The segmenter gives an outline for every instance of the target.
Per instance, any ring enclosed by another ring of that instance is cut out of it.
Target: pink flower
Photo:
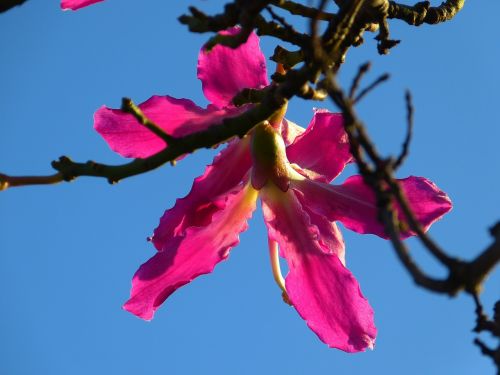
[[[62,0],[61,3],[61,8],[64,10],[69,10],[67,9],[76,10],[105,0]]]
[[[165,212],[151,239],[158,252],[138,269],[134,276],[131,296],[123,308],[148,321],[162,303],[176,290],[200,275],[212,272],[217,264],[228,257],[230,249],[237,245],[260,196],[269,237],[269,248],[274,276],[285,297],[323,342],[350,353],[373,347],[376,335],[372,309],[363,295],[355,278],[345,266],[343,238],[336,224],[337,220],[353,231],[386,237],[382,226],[378,221],[374,195],[359,176],[353,176],[337,187],[329,184],[352,159],[341,115],[318,109],[307,129],[303,129],[279,116],[256,126],[251,133],[242,139],[232,140],[200,177],[195,179],[190,193]],[[268,85],[264,56],[260,50],[258,37],[252,33],[246,43],[235,50],[217,45],[211,52],[200,51],[198,73],[205,95],[213,103],[204,110],[188,100],[154,96],[140,106],[146,115],[171,134],[180,135],[205,128],[218,119],[237,114],[240,110],[231,105],[231,99],[243,88],[258,88]],[[131,115],[103,107],[95,114],[95,127],[115,151],[127,157],[147,157],[166,147],[163,141],[137,123]],[[410,177],[400,181],[420,222],[426,229],[451,208],[450,199],[431,182],[421,177]],[[289,271],[284,281],[279,268],[278,251],[280,256],[287,260]],[[403,236],[413,235],[407,230]]]

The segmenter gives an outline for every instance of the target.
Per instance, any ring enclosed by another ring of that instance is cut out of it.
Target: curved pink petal
[[[313,221],[317,216],[311,217],[305,212],[291,190],[286,193],[270,191],[265,188],[262,191],[263,211],[270,238],[278,242],[281,254],[286,258],[289,268],[289,272],[285,280],[287,293],[293,305],[301,316],[322,341],[330,346],[349,352],[362,351],[373,346],[376,334],[373,318],[373,311],[368,302],[362,294],[355,278],[342,264],[333,251],[328,251],[319,240],[320,231]]]
[[[73,10],[77,10],[84,7],[100,2],[105,1],[103,0],[62,0],[61,3],[61,8],[64,10],[70,9]]]
[[[200,108],[190,100],[173,98],[169,96],[153,96],[138,106],[149,119],[162,128],[167,134],[178,137],[206,129],[211,125],[219,123],[223,118],[235,116],[240,113],[242,109],[230,108],[220,110],[211,105],[206,109]],[[138,122],[133,116],[118,109],[111,109],[103,106],[94,114],[94,128],[106,141],[112,150],[125,157],[144,158],[153,155],[166,147],[165,142]]]
[[[348,137],[343,126],[343,119],[341,113],[331,113],[325,110],[316,110],[310,124],[302,134],[296,138],[294,142],[287,148],[287,155],[290,162],[298,164],[301,168],[305,168],[325,177],[327,181],[330,181],[340,174],[344,168],[352,159]]]
[[[364,234],[368,233],[377,235],[383,238],[388,238],[382,224],[378,219],[378,210],[376,205],[375,196],[371,189],[365,184],[361,176],[356,175],[349,178],[341,186],[333,186],[319,182],[305,181],[293,181],[292,186],[304,193],[304,200],[310,208],[320,215],[325,215],[330,221],[339,220],[348,228],[356,232]],[[411,207],[425,231],[453,207],[449,197],[432,182],[422,177],[411,176],[407,178],[398,180],[409,201]],[[406,238],[416,234],[406,225],[401,225],[401,238]],[[400,207],[396,206],[398,211],[398,219],[403,223],[407,222]]]
[[[194,226],[204,226],[209,219],[210,210],[214,208],[213,201],[222,194],[226,194],[244,180],[251,166],[251,160],[248,136],[240,140],[236,139],[230,142],[227,147],[216,156],[212,164],[207,167],[203,175],[195,179],[190,193],[186,197],[177,200],[174,206],[165,212],[160,221],[159,226],[155,229],[152,242],[159,251],[169,246],[169,241],[176,236],[182,236],[187,228]]]
[[[131,298],[124,304],[124,309],[143,319],[150,320],[161,304],[176,290],[200,275],[212,272],[217,264],[228,257],[230,249],[239,243],[239,233],[247,229],[247,222],[255,208],[255,204],[258,193],[248,184],[240,184],[235,190],[211,203],[214,206],[202,226],[188,228],[182,235],[171,238],[163,252],[158,253],[140,267],[134,276],[132,283]]]
[[[294,142],[297,137],[303,133],[304,133],[305,129],[291,121],[285,118],[284,118],[281,124],[281,134],[285,143],[286,146],[288,146]]]
[[[295,191],[294,192],[302,207],[309,217],[311,221],[317,228],[319,232],[319,236],[318,240],[321,245],[322,249],[326,250],[327,253],[332,253],[338,256],[343,265],[345,266],[345,245],[342,234],[335,222],[331,222],[322,215],[316,213],[308,207],[301,192]]]
[[[258,36],[252,32],[249,36],[246,42],[235,49],[217,44],[212,50],[206,51],[203,47],[199,54],[198,63],[198,77],[202,82],[203,91],[207,99],[220,108],[231,105],[232,98],[244,88],[261,88],[269,84],[266,67],[265,57],[260,49]],[[240,28],[233,28],[221,33],[227,35],[235,35],[239,32]]]

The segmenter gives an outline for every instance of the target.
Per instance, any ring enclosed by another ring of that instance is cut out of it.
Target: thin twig
[[[369,70],[371,66],[371,62],[366,62],[359,67],[358,72],[353,80],[353,81],[350,88],[348,97],[352,100],[354,100],[354,97],[359,87],[361,80],[364,76]]]
[[[386,174],[384,177],[385,182],[388,184],[395,198],[402,210],[409,228],[417,235],[419,239],[435,258],[441,262],[444,265],[450,268],[457,266],[462,262],[459,260],[448,256],[444,250],[434,241],[430,237],[424,230],[415,215],[403,190],[395,179],[391,176]]]
[[[333,19],[335,16],[335,14],[326,12],[315,8],[305,6],[301,4],[286,0],[272,0],[271,4],[287,11],[293,15],[298,15],[304,17],[320,20],[324,20],[328,21]]]
[[[31,185],[47,185],[56,184],[64,181],[63,175],[59,172],[52,175],[44,176],[9,176],[4,174],[0,174],[0,191],[5,190],[10,187],[17,187]]]
[[[356,97],[353,102],[354,104],[359,103],[364,96],[365,96],[371,91],[377,87],[377,86],[386,81],[390,78],[390,74],[386,73],[380,76],[372,83],[362,90]]]
[[[275,12],[273,10],[270,6],[266,6],[265,8],[268,12],[273,20],[274,20],[280,23],[282,27],[283,27],[286,29],[291,30],[295,32],[294,28],[285,20],[285,18],[280,16]]]
[[[408,89],[405,96],[407,113],[407,131],[405,140],[402,147],[402,151],[393,165],[393,169],[396,170],[400,167],[409,154],[409,147],[411,142],[413,131],[413,123],[414,125],[413,116],[414,111],[413,107],[411,94]]]
[[[145,116],[141,109],[129,98],[122,98],[122,111],[133,115],[137,120],[140,124],[144,126],[168,144],[169,144],[175,141],[174,137],[168,134],[158,125]]]
[[[441,280],[433,278],[425,274],[421,269],[414,261],[411,256],[408,248],[402,240],[399,230],[397,218],[393,208],[386,205],[382,206],[378,205],[381,207],[381,219],[385,227],[385,229],[389,237],[398,257],[412,277],[412,278],[416,284],[427,289],[435,292],[449,294],[449,286],[447,280]],[[379,197],[383,192],[377,191]]]

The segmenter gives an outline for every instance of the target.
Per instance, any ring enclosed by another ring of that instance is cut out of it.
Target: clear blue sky
[[[0,373],[5,375],[154,374],[416,374],[494,374],[493,365],[472,345],[474,317],[472,301],[464,296],[451,299],[416,288],[385,240],[344,231],[348,264],[374,308],[379,332],[375,351],[353,355],[327,348],[307,327],[294,310],[283,303],[272,278],[267,251],[267,238],[260,211],[256,212],[238,246],[213,274],[201,277],[174,294],[157,313],[153,322],[143,322],[120,308],[128,296],[131,278],[137,267],[155,252],[147,240],[163,212],[189,191],[193,178],[201,173],[216,152],[200,151],[177,164],[111,186],[101,179],[81,178],[69,184],[13,189],[0,193]],[[0,16],[0,171],[12,174],[50,174],[50,161],[64,154],[80,161],[122,162],[92,129],[92,113],[103,104],[118,107],[122,96],[129,96],[139,103],[155,93],[190,98],[202,105],[207,104],[195,75],[198,49],[209,36],[189,34],[175,19],[192,4],[208,11],[221,10],[223,1],[109,0],[77,12],[61,12],[57,1],[31,1]],[[412,28],[398,21],[391,21],[391,35],[404,41],[387,56],[377,56],[374,42],[368,34],[364,46],[350,52],[341,79],[348,83],[360,63],[370,59],[375,64],[370,79],[388,70],[393,78],[358,106],[360,113],[384,153],[398,153],[404,134],[404,88],[413,90],[416,109],[416,126],[411,156],[399,174],[425,176],[436,182],[454,201],[454,210],[432,228],[431,234],[454,254],[468,259],[491,242],[486,229],[499,219],[500,116],[498,111],[500,51],[496,36],[500,3],[492,1],[470,1],[454,21],[435,27]],[[305,126],[311,117],[313,106],[335,109],[330,103],[292,102],[287,117]],[[489,312],[500,293],[499,271],[488,280],[482,297]],[[410,240],[415,257],[434,275],[444,275],[414,240]],[[267,57],[274,47],[273,40],[262,40]],[[337,182],[356,172],[351,167]]]

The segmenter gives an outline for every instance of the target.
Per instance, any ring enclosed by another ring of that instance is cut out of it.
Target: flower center
[[[269,181],[275,184],[278,188],[284,192],[288,190],[290,182],[290,166],[286,154],[286,147],[283,139],[280,133],[267,121],[256,126],[253,132],[251,150],[253,162],[253,166],[251,180],[252,186],[259,191]]]

